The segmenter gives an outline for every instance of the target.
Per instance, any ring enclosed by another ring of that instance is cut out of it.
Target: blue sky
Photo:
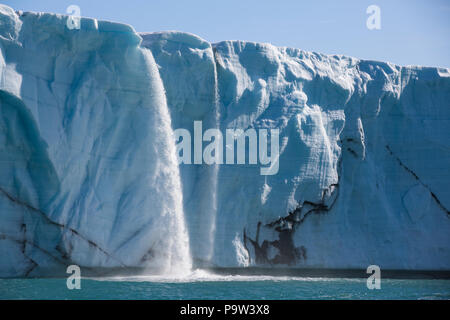
[[[373,0],[369,1],[361,0],[305,0],[226,0],[220,1],[208,0],[110,0],[106,1],[94,0],[38,0],[7,0],[2,2],[17,10],[65,13],[68,6],[74,4],[81,8],[81,15],[130,24],[138,31],[178,30],[194,33],[211,42],[217,42],[223,40],[244,40],[271,43],[275,45],[292,47],[329,54],[343,54],[365,59],[388,61],[402,65],[418,65],[450,67],[450,0],[393,0],[389,1]],[[379,6],[381,10],[381,30],[367,30],[366,21],[369,16],[366,12],[367,7],[372,4]]]

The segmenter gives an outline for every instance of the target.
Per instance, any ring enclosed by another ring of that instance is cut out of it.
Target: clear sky
[[[388,61],[402,65],[416,65],[450,67],[450,0],[369,0],[270,0],[143,0],[110,0],[106,1],[94,0],[5,0],[1,2],[17,10],[65,13],[68,6],[74,4],[80,7],[82,16],[131,24],[138,31],[180,30],[196,34],[212,43],[224,40],[244,40],[271,43],[275,45],[292,47],[329,54],[343,54],[365,59]],[[374,4],[381,9],[381,30],[369,30],[366,26],[366,21],[369,16],[366,12],[367,6]]]

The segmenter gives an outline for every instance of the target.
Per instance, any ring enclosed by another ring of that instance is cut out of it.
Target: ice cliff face
[[[259,265],[328,268],[364,268],[371,264],[390,269],[450,269],[450,263],[450,143],[450,70],[439,68],[401,67],[387,63],[360,60],[342,56],[331,56],[262,44],[234,41],[211,44],[193,35],[175,32],[137,34],[130,26],[82,18],[80,31],[66,28],[67,16],[15,12],[6,6],[0,6],[0,276],[39,275],[74,263],[84,267],[142,267],[151,270],[189,270],[192,258],[194,265],[223,266],[246,266]],[[204,128],[280,129],[279,172],[274,175],[262,176],[258,165],[176,165],[173,129],[184,128],[193,132],[193,121],[202,121]]]
[[[50,270],[71,262],[88,267],[137,266],[166,270],[190,267],[190,258],[183,213],[182,194],[170,118],[163,86],[152,53],[140,47],[141,38],[128,26],[83,18],[81,29],[73,33],[65,27],[67,17],[45,14],[15,14],[10,8],[1,7],[1,106],[0,158],[0,244],[1,260],[0,275],[27,275],[45,268]]]

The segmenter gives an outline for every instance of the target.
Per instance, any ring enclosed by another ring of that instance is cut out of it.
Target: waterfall
[[[215,234],[216,228],[216,224],[218,208],[218,189],[219,185],[218,183],[219,165],[215,164],[213,168],[212,177],[212,184],[211,184],[213,192],[212,196],[213,210],[212,226],[211,231],[211,253],[210,260],[212,260],[214,253]],[[220,101],[218,83],[218,75],[217,70],[216,59],[215,55],[216,53],[213,48],[214,74],[214,121],[214,127],[220,130]]]
[[[218,184],[219,164],[215,164],[204,168],[207,170],[206,183],[208,187],[204,196],[204,201],[207,203],[202,206],[204,218],[204,222],[206,226],[205,240],[203,257],[206,263],[210,264],[213,259],[214,254],[216,230],[216,224],[218,208]],[[214,82],[214,98],[212,111],[208,117],[208,128],[215,128],[220,129],[220,111],[218,83],[218,78],[214,55],[214,51],[213,50]]]
[[[152,105],[154,105],[155,112],[153,121],[154,129],[154,142],[157,155],[155,174],[151,188],[156,190],[159,203],[155,204],[154,208],[150,208],[155,213],[155,224],[151,231],[155,234],[152,238],[152,258],[145,267],[159,270],[163,273],[176,275],[189,273],[192,267],[192,262],[189,247],[189,239],[187,231],[183,207],[183,196],[179,169],[176,157],[175,141],[164,89],[156,63],[151,52],[147,49],[143,49],[150,79]]]

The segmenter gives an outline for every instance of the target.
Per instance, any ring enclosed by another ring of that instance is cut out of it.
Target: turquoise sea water
[[[450,280],[413,280],[381,279],[381,290],[369,290],[366,285],[366,279],[276,277],[268,276],[221,276],[209,274],[184,278],[168,278],[147,276],[133,277],[117,277],[93,279],[81,278],[81,290],[69,290],[66,285],[66,279],[0,279],[0,299],[450,299]]]

